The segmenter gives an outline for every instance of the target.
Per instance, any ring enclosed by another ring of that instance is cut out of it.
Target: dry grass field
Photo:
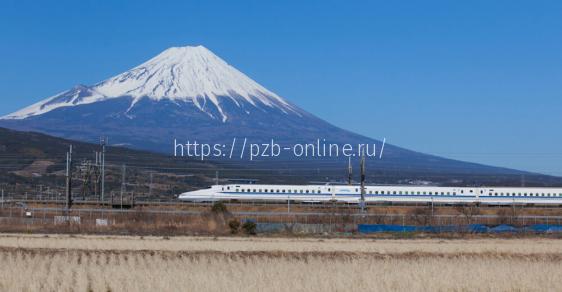
[[[161,237],[149,237],[30,235],[5,234],[0,236],[0,290],[5,291],[559,291],[562,287],[562,241],[553,239],[490,239],[456,240],[425,239],[411,240],[257,238]]]

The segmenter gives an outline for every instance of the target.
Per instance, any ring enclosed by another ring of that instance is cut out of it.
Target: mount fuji
[[[79,85],[1,118],[0,126],[20,130],[35,131],[65,138],[90,142],[98,141],[100,136],[109,136],[112,143],[124,146],[169,154],[173,153],[173,138],[181,141],[196,140],[211,143],[229,143],[233,137],[244,138],[254,142],[268,142],[272,139],[280,143],[311,143],[319,139],[334,143],[375,143],[380,146],[381,142],[334,126],[300,108],[254,81],[202,46],[190,47],[171,47],[155,57],[132,69],[91,86]],[[384,150],[384,158],[376,162],[380,170],[413,173],[437,172],[442,173],[467,173],[519,174],[519,171],[464,162],[424,154],[387,144]]]

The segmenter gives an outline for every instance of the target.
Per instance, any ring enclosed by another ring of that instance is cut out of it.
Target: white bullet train
[[[562,188],[497,187],[446,187],[424,186],[403,186],[394,185],[390,186],[365,186],[365,203],[381,202],[404,203],[467,204],[471,203],[507,205],[512,204],[562,205]],[[184,201],[213,201],[246,200],[312,202],[335,202],[360,203],[361,193],[361,187],[353,185],[270,185],[248,184],[230,184],[226,185],[215,185],[210,188],[180,194],[178,198]]]

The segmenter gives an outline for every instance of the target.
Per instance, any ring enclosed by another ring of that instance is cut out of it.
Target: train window
[[[465,193],[464,192],[464,190],[461,190],[461,194]]]
[[[418,191],[417,194],[418,195],[422,194]]]
[[[282,190],[282,193],[285,193],[285,190]]]
[[[332,189],[328,188],[328,192],[332,191],[330,190]]]
[[[230,190],[230,187],[227,187],[227,190]]]
[[[456,192],[453,192],[453,196],[456,196]]]
[[[384,194],[386,192],[382,191],[381,190],[381,194]]]
[[[358,192],[358,188],[357,189],[356,187],[355,192]]]
[[[432,195],[434,193],[430,192],[429,191],[429,195]]]
[[[375,191],[375,194],[378,194],[378,191]]]
[[[369,191],[369,194],[372,194],[372,191]]]
[[[306,190],[307,195],[309,192],[309,190]]]
[[[223,186],[221,190],[224,191],[224,187]]]
[[[395,192],[394,190],[393,194],[397,194],[396,190]]]

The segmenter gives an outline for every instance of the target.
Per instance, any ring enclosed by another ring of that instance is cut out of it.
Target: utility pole
[[[101,159],[101,199],[102,203],[104,201],[105,187],[105,159],[106,145],[108,141],[108,137],[102,137],[101,139],[100,137],[101,148],[102,146]]]
[[[69,150],[69,152],[67,152],[66,173],[66,208],[67,216],[72,204],[72,145],[70,145]]]
[[[150,172],[150,177],[149,192],[149,198],[153,197],[152,196],[153,182],[153,172]]]
[[[366,194],[365,185],[365,178],[366,180],[365,171],[365,155],[364,150],[362,151],[360,167],[361,171],[361,199],[360,203],[361,207],[361,212],[364,212],[365,210],[365,192]]]
[[[352,185],[352,172],[351,157],[348,157],[348,185]]]
[[[3,210],[4,206],[4,191],[3,187],[1,191],[2,199],[2,203],[1,207]]]
[[[126,166],[127,165],[123,164],[122,169],[122,182],[120,195],[120,199],[121,209],[123,208],[123,195],[126,190],[126,184],[125,180],[126,176]]]
[[[434,198],[435,197],[431,196],[431,220],[433,225],[434,217],[435,219],[434,214]]]

